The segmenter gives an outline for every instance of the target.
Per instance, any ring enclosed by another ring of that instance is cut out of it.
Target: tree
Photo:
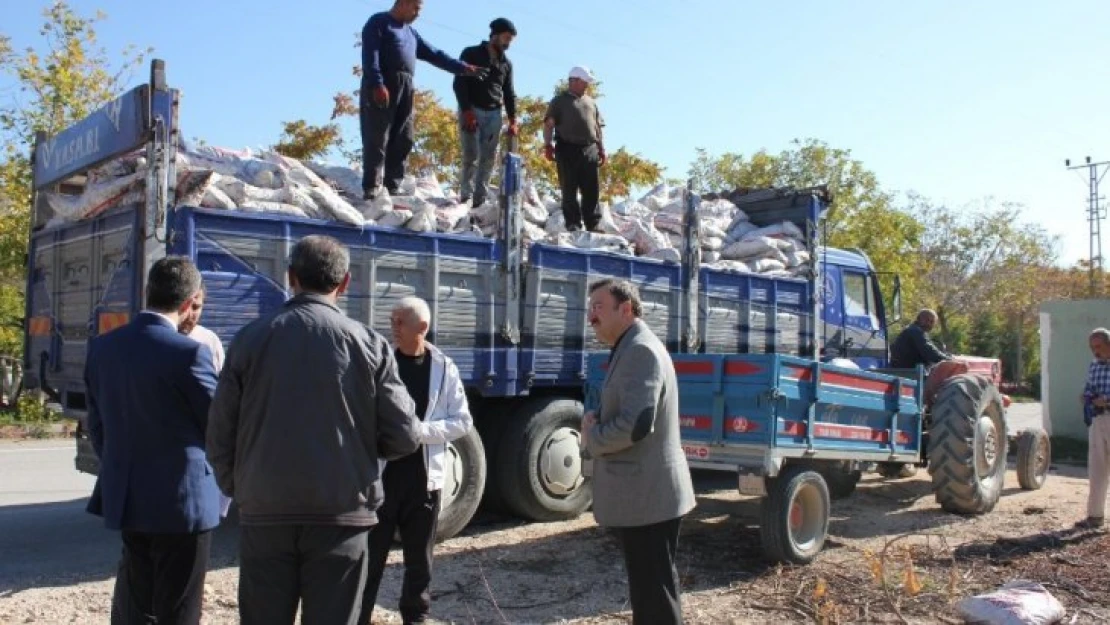
[[[302,119],[291,122],[285,122],[282,138],[273,147],[274,151],[291,158],[302,160],[309,160],[322,156],[334,147],[342,147],[342,140],[339,127],[335,122],[318,126],[310,125]]]
[[[895,208],[890,194],[881,188],[876,176],[846,150],[833,148],[815,139],[793,140],[790,148],[775,156],[762,149],[749,156],[739,153],[727,153],[715,156],[700,148],[689,172],[696,189],[715,191],[762,188],[826,186],[834,200],[825,220],[825,242],[833,247],[862,249],[882,275],[883,292],[889,293],[893,286],[892,274],[900,274],[907,301],[918,291],[918,272],[911,258],[924,227],[913,215]]]
[[[107,17],[102,13],[86,16],[73,11],[68,2],[58,0],[43,9],[44,22],[39,32],[42,39],[37,45],[19,52],[12,49],[9,37],[0,33],[0,72],[14,79],[15,88],[8,101],[0,101],[0,351],[13,354],[21,351],[24,279],[23,255],[26,251],[30,224],[31,172],[29,158],[35,134],[40,131],[52,134],[83,118],[117,95],[149,51],[128,47],[117,56],[110,56],[97,42],[96,25]]]

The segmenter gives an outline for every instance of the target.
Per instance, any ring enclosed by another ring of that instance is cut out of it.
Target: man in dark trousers
[[[938,315],[933,311],[925,308],[918,313],[915,322],[906,327],[895,340],[890,349],[891,357],[891,368],[910,369],[920,364],[927,368],[943,361],[950,360],[951,356],[940,349],[929,339],[928,335],[935,327],[938,321]]]
[[[212,530],[220,523],[220,495],[205,454],[205,437],[210,403],[217,376],[208,347],[178,333],[178,326],[201,293],[201,275],[193,264],[184,258],[168,257],[154,263],[147,277],[146,308],[125,326],[91,340],[86,360],[87,420],[90,438],[101,464],[88,511],[104,518],[106,528],[122,531],[123,547],[111,617],[111,623],[198,624],[201,617],[204,583],[209,557]]]
[[[423,299],[407,296],[400,300],[391,313],[391,327],[400,377],[414,400],[421,420],[421,448],[408,456],[388,463],[383,474],[385,500],[378,513],[379,521],[369,535],[369,570],[359,621],[360,625],[370,622],[395,530],[399,530],[403,551],[404,574],[399,605],[404,624],[425,622],[431,606],[430,586],[435,543],[444,481],[447,443],[466,435],[473,425],[464,388],[457,368],[453,361],[425,339],[431,320],[430,309]]]
[[[602,130],[604,123],[596,102],[586,91],[596,80],[588,68],[579,66],[571,69],[567,90],[559,94],[550,102],[544,123],[545,158],[556,161],[562,199],[562,209],[568,231],[586,229],[597,233],[601,217],[599,206],[599,169],[606,161]]]
[[[599,341],[612,347],[599,408],[584,415],[582,425],[583,444],[594,461],[593,475],[594,513],[597,524],[614,530],[621,544],[625,562],[634,624],[681,625],[682,619],[679,583],[675,562],[681,519],[696,506],[690,472],[681,446],[677,381],[671,359],[665,347],[641,319],[642,305],[636,286],[625,280],[605,279],[590,285],[588,319]]]
[[[391,194],[396,195],[404,177],[406,160],[413,146],[414,138],[413,106],[414,90],[413,79],[417,60],[423,60],[453,74],[480,73],[474,66],[452,58],[441,51],[427,44],[411,25],[418,18],[424,0],[396,0],[391,10],[373,15],[362,30],[362,76],[360,94],[360,125],[363,155],[363,187],[365,200],[377,197],[383,182],[383,163],[385,188]]]
[[[473,206],[481,206],[486,200],[486,195],[502,130],[502,106],[508,119],[508,131],[511,136],[517,135],[516,104],[512,63],[505,54],[517,34],[514,24],[506,18],[498,18],[491,22],[489,40],[463,50],[460,59],[477,67],[487,70],[485,77],[457,76],[453,84],[459,110],[462,157],[460,194],[460,202],[465,203],[473,198]]]
[[[383,497],[378,458],[395,459],[414,452],[421,440],[413,402],[398,377],[396,362],[384,337],[340,311],[336,303],[350,282],[348,250],[331,237],[307,236],[292,249],[288,278],[295,296],[281,308],[245,326],[233,339],[212,405],[208,438],[211,462],[222,492],[237,502],[241,524],[239,598],[240,622],[246,625],[293,625],[301,602],[303,622],[356,625],[367,568],[367,537]]]

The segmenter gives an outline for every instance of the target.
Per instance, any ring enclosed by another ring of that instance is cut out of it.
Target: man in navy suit
[[[218,377],[208,347],[178,333],[178,327],[201,292],[201,275],[189,260],[170,256],[154,263],[147,278],[146,309],[126,326],[91,340],[86,361],[87,419],[90,437],[100,461],[100,471],[87,511],[104,518],[107,529],[122,531],[123,551],[112,623],[199,624],[212,529],[219,525],[220,494],[205,454],[207,415]]]

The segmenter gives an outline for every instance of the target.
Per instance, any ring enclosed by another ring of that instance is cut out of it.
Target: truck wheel
[[[1051,445],[1047,433],[1042,429],[1036,428],[1024,431],[1017,437],[1017,474],[1020,487],[1025,490],[1038,490],[1044,485],[1051,462]]]
[[[917,467],[911,464],[892,462],[878,462],[877,472],[883,477],[887,479],[904,479],[914,477],[917,473]]]
[[[768,481],[768,496],[763,500],[761,508],[761,534],[764,553],[767,558],[773,561],[800,564],[806,564],[812,561],[822,549],[827,536],[830,512],[829,492],[824,479],[820,473],[802,466],[787,467],[781,475]]]
[[[476,430],[472,429],[468,434],[448,444],[444,460],[444,483],[441,496],[436,538],[440,541],[453,537],[463,530],[473,517],[481,501],[485,486],[487,471],[485,454],[481,438]]]
[[[545,522],[575,519],[588,508],[592,500],[592,487],[583,475],[580,453],[581,437],[579,431],[583,409],[582,402],[558,398],[538,398],[521,405],[519,413],[508,423],[499,446],[497,469],[502,500],[512,513],[527,519]]]
[[[826,469],[818,472],[820,472],[826,483],[830,497],[835,500],[849,497],[855,490],[862,476],[861,470],[848,471],[841,469]]]
[[[929,467],[936,501],[947,511],[959,514],[983,514],[993,509],[1001,494],[1006,466],[1007,441],[1002,402],[998,390],[987,378],[966,374],[950,378],[940,389],[932,409],[932,424],[929,437]]]
[[[475,421],[475,426],[480,435],[484,447],[487,470],[487,477],[481,507],[488,511],[505,514],[509,512],[502,498],[498,472],[489,468],[498,466],[498,456],[503,435],[508,423],[519,407],[519,403],[515,401],[500,401],[495,404],[491,402],[483,402],[480,408],[473,414],[482,414]]]

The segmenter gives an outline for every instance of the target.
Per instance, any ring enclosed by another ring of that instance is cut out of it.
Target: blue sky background
[[[546,95],[573,64],[588,64],[604,82],[607,142],[612,150],[622,144],[665,165],[668,176],[683,177],[699,146],[716,153],[785,149],[793,138],[814,137],[848,150],[874,171],[887,190],[917,192],[958,207],[989,197],[1026,204],[1025,218],[1063,236],[1062,259],[1070,263],[1087,255],[1086,179],[1064,169],[1064,158],[1110,160],[1110,2],[1095,0],[1045,2],[985,0],[972,3],[943,0],[915,3],[868,0],[769,2],[742,0],[565,0],[560,3],[531,0],[427,0],[417,27],[429,42],[454,54],[486,37],[491,18],[509,16],[520,30],[512,51],[519,93]],[[389,8],[389,0],[270,1],[236,0],[154,4],[132,0],[73,0],[72,5],[85,14],[102,9],[109,15],[98,31],[110,52],[131,43],[155,48],[155,55],[166,60],[170,83],[183,91],[182,119],[185,135],[227,147],[266,146],[277,140],[282,120],[325,121],[335,92],[358,87],[350,68],[360,61],[355,36],[371,13]],[[21,48],[37,40],[42,1],[4,0],[0,28]],[[417,70],[417,86],[434,89],[448,104],[453,103],[449,76],[424,63]],[[357,124],[347,124],[347,138],[357,139]]]

